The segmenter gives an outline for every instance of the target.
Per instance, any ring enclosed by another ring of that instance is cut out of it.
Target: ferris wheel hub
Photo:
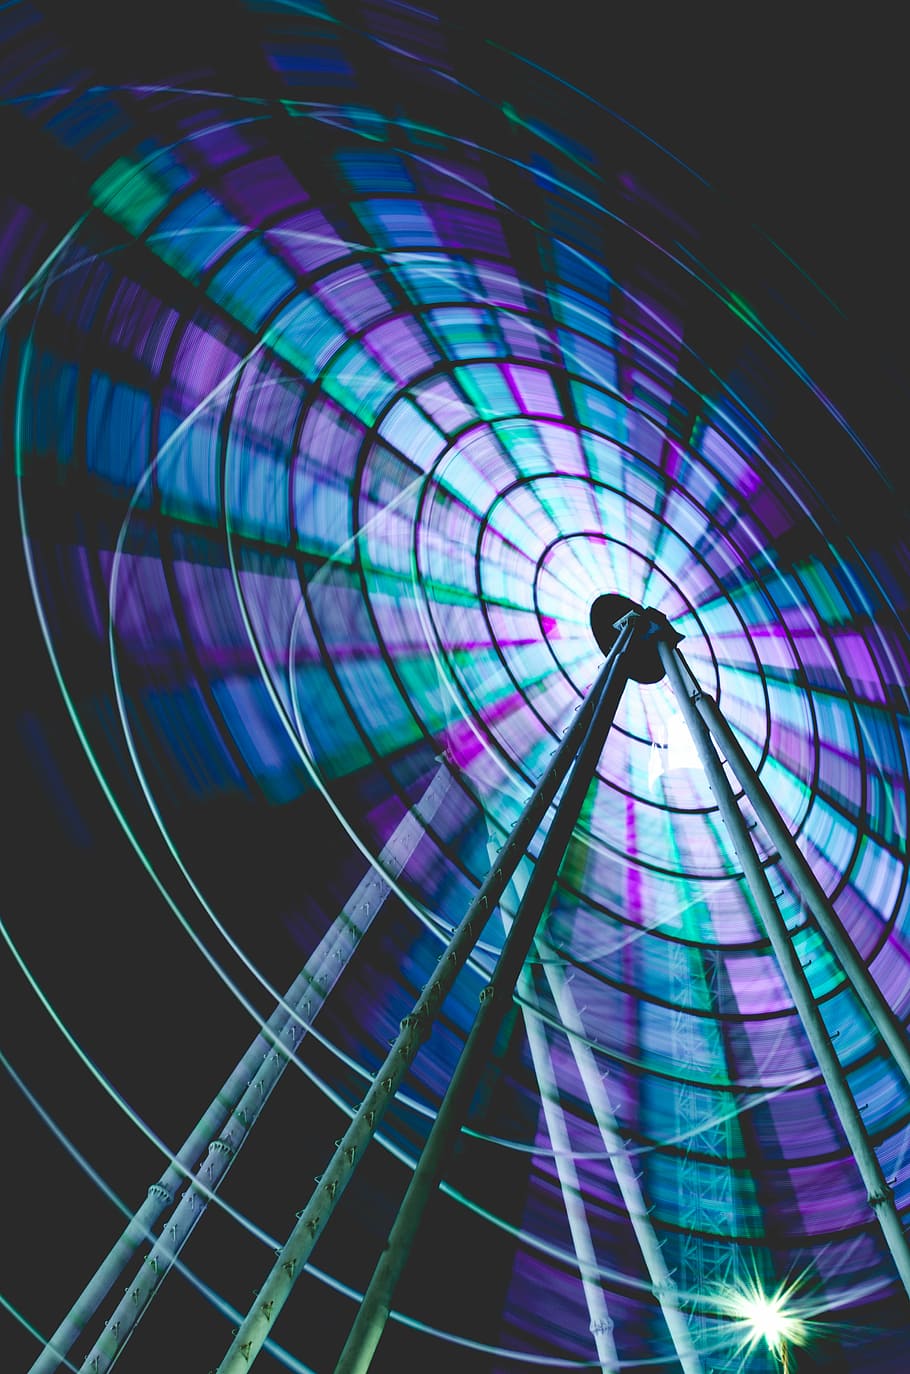
[[[652,608],[646,609],[632,599],[617,593],[606,593],[596,598],[591,607],[590,614],[591,629],[598,646],[605,656],[609,654],[618,637],[621,624],[630,615],[644,617],[646,622],[637,637],[636,645],[626,661],[628,677],[642,684],[653,684],[662,680],[665,671],[656,647],[661,639],[675,647],[683,637],[674,630],[663,613]]]

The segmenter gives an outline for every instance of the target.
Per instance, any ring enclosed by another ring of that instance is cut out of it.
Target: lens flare
[[[762,1344],[777,1357],[784,1374],[789,1374],[791,1367],[791,1347],[807,1344],[810,1332],[807,1316],[808,1308],[798,1295],[799,1281],[787,1281],[770,1290],[756,1276],[744,1286],[732,1289],[722,1295],[719,1304],[722,1310],[739,1327],[739,1350],[747,1356]]]
[[[787,1311],[783,1295],[742,1294],[737,1296],[735,1304],[738,1318],[748,1325],[750,1344],[754,1344],[763,1339],[771,1349],[779,1349],[783,1342],[796,1340],[802,1330],[802,1322]]]

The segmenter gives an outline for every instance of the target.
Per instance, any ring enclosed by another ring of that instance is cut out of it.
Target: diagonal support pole
[[[639,1174],[616,1117],[570,983],[553,950],[537,936],[533,956],[539,963],[558,1017],[558,1023],[569,1046],[611,1169],[612,1169],[683,1374],[705,1374],[684,1313],[678,1289],[667,1264],[644,1197]],[[601,1366],[621,1367],[612,1336],[613,1325],[601,1287],[599,1270],[592,1244],[564,1117],[558,1101],[558,1087],[552,1062],[541,1000],[526,964],[518,983],[518,995],[560,1183]],[[513,879],[513,908],[520,901]],[[503,920],[508,930],[512,919],[503,911]]]
[[[575,1062],[649,1276],[653,1292],[659,1303],[681,1371],[685,1374],[704,1374],[703,1365],[695,1347],[681,1304],[681,1297],[670,1272],[646,1203],[640,1179],[616,1118],[570,985],[560,967],[544,959],[544,975],[548,982],[561,1025],[568,1039]]]
[[[584,740],[489,984],[481,993],[478,1012],[417,1165],[338,1362],[334,1374],[366,1374],[390,1313],[393,1294],[410,1254],[426,1206],[440,1180],[451,1149],[464,1120],[506,1012],[511,1005],[516,983],[532,944],[590,785],[627,679],[626,659],[630,660],[643,624],[635,611],[625,617],[608,659],[606,680],[598,696],[594,716]]]
[[[144,1291],[142,1301],[132,1299],[126,1312],[119,1306],[87,1358],[93,1360],[92,1371],[109,1368],[149,1299],[162,1281],[215,1184],[212,1174],[213,1151],[221,1134],[231,1130],[231,1119],[239,1110],[251,1083],[272,1082],[283,1070],[356,945],[391,890],[386,882],[370,874],[364,879],[190,1133],[124,1229],[29,1370],[29,1374],[53,1374],[144,1243],[153,1244],[148,1271],[126,1291],[137,1292],[137,1282]],[[178,1230],[182,1238],[166,1247],[155,1235],[174,1207],[184,1211]],[[441,799],[446,770],[442,768],[422,801],[435,810]],[[204,1176],[203,1193],[191,1192],[192,1175]],[[385,872],[395,873],[396,854],[390,853]],[[224,1164],[236,1154],[237,1141],[220,1163]],[[194,1203],[190,1218],[184,1215],[188,1197]],[[400,843],[407,837],[401,832],[392,837]]]
[[[880,1226],[905,1290],[910,1297],[910,1244],[901,1224],[892,1189],[888,1184],[803,969],[740,810],[731,785],[711,741],[709,730],[693,698],[699,694],[687,681],[678,650],[665,639],[658,642],[657,649],[689,729],[781,971],[867,1191],[868,1201]]]
[[[851,940],[815,875],[714,699],[696,688],[692,698],[700,715],[725,754],[732,770],[749,798],[758,818],[776,847],[823,935],[864,1006],[899,1070],[910,1086],[910,1042],[905,1031]],[[686,664],[686,675],[692,676]]]
[[[518,977],[517,1000],[522,1016],[535,1079],[539,1087],[541,1107],[557,1175],[590,1323],[590,1328],[601,1374],[618,1374],[620,1361],[613,1335],[613,1323],[606,1300],[566,1119],[560,1101],[556,1074],[545,1020],[540,1013],[530,963],[526,963]],[[514,878],[509,891],[510,910],[502,903],[500,913],[505,935],[510,930],[513,920],[511,913],[520,903],[519,889]],[[541,956],[535,939],[535,958]]]
[[[203,1119],[182,1153],[202,1154],[183,1191],[135,1275],[80,1366],[81,1374],[104,1374],[112,1368],[239,1153],[270,1096],[363,937],[393,890],[390,883],[401,875],[452,785],[450,766],[443,762],[413,810],[404,816],[380,854],[378,872],[370,870],[361,881]],[[30,1373],[57,1368],[59,1360],[45,1352]],[[153,1194],[163,1217],[174,1198]]]
[[[409,1015],[403,1019],[399,1033],[345,1134],[341,1137],[317,1187],[295,1225],[218,1368],[217,1374],[246,1374],[261,1349],[308,1258],[381,1121],[418,1049],[428,1036],[438,1008],[451,989],[518,864],[546,814],[589,730],[597,706],[612,681],[615,653],[609,657],[519,817],[511,833],[440,958],[428,982]],[[631,637],[631,621],[625,638]]]

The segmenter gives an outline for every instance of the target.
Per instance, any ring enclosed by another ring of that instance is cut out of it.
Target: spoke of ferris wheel
[[[584,803],[629,673],[636,668],[645,624],[635,611],[625,616],[606,662],[606,680],[598,691],[594,716],[576,757],[564,793],[547,832],[531,877],[490,982],[481,994],[479,1009],[377,1264],[337,1364],[334,1374],[363,1374],[368,1369],[390,1313],[393,1293],[409,1256],[427,1202],[438,1185],[451,1147],[462,1125],[505,1014],[512,1004],[516,981],[530,949],[566,849]]]
[[[757,816],[776,848],[822,933],[888,1049],[896,1065],[910,1086],[910,1042],[905,1031],[851,940],[816,877],[715,701],[709,695],[697,690],[692,697],[700,714],[725,754],[731,768],[748,796]]]
[[[678,650],[662,641],[657,648],[682,711],[783,977],[785,981],[867,1191],[868,1198],[905,1289],[910,1297],[910,1244],[904,1233],[892,1190],[886,1180],[819,1009],[760,860],[706,724],[695,703]]]
[[[93,1373],[110,1368],[206,1207],[209,1194],[217,1188],[293,1052],[391,890],[381,874],[370,871],[360,884],[206,1111],[159,1181],[149,1189],[148,1195],[30,1369],[29,1374],[53,1374],[113,1286],[144,1243],[152,1242],[152,1249],[82,1366]],[[381,872],[395,879],[402,872],[451,785],[451,769],[442,764],[415,808],[402,820],[379,858]],[[157,1227],[186,1186],[164,1232],[156,1241]]]

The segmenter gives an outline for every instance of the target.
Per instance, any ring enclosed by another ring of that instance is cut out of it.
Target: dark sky
[[[695,4],[617,6],[570,3],[553,7],[492,4],[489,13],[498,30],[555,70],[563,70],[710,181],[814,277],[886,355],[901,349],[906,363],[905,318],[907,301],[905,176],[907,121],[898,27],[887,7],[874,5],[860,12],[847,7]],[[554,28],[553,9],[565,18]]]

